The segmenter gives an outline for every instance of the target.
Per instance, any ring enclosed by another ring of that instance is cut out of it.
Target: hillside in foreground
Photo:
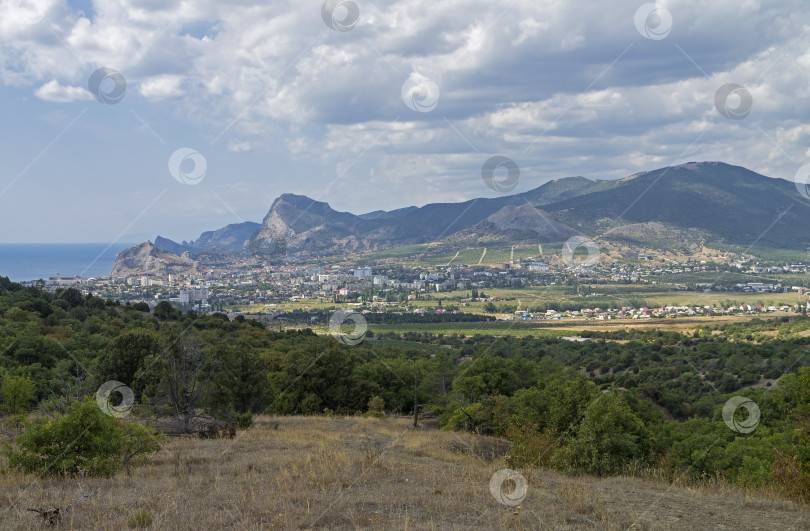
[[[59,527],[74,529],[125,529],[138,510],[150,514],[154,529],[308,529],[312,528],[481,529],[810,529],[810,510],[788,502],[718,484],[686,488],[653,479],[569,477],[542,470],[522,471],[529,484],[524,501],[516,507],[499,504],[489,491],[491,474],[505,466],[505,443],[497,439],[430,429],[412,430],[407,419],[296,417],[259,417],[255,426],[232,440],[173,439],[145,465],[133,469],[131,478],[122,472],[110,479],[88,478],[89,485],[98,495],[81,501],[65,513]],[[64,506],[82,494],[72,479],[40,479],[35,476],[11,473],[0,478],[0,529],[42,529],[43,523],[28,507]]]

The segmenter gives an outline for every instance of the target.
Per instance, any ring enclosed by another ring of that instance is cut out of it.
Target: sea
[[[0,277],[8,277],[11,281],[20,282],[42,279],[47,280],[51,277],[65,277],[80,276],[85,278],[109,275],[117,253],[134,245],[130,243],[58,243],[56,244],[0,244]]]

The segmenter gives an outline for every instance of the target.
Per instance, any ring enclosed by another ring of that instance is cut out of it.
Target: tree
[[[160,351],[160,344],[158,339],[154,334],[138,331],[126,333],[117,337],[110,343],[105,351],[99,356],[96,367],[96,373],[100,382],[111,380],[119,381],[131,387],[137,396],[142,392],[142,383],[134,381],[136,374],[143,362],[147,357]]]
[[[792,497],[805,502],[810,501],[810,367],[806,367],[799,370],[797,374],[786,375],[780,382],[780,386],[776,394],[776,399],[782,407],[794,420],[794,445],[791,451],[778,454],[778,458],[773,470],[773,478],[781,487],[786,489]]]
[[[519,385],[517,376],[510,366],[509,362],[503,358],[493,356],[486,354],[472,360],[463,373],[456,377],[453,383],[453,389],[471,402],[479,401],[483,396],[496,393],[510,395],[516,391]]]
[[[572,470],[600,476],[620,473],[633,463],[639,463],[645,467],[651,462],[654,439],[644,424],[618,395],[612,392],[606,392],[596,401],[588,407],[573,439],[561,453],[562,466]]]
[[[546,426],[554,433],[565,438],[575,433],[576,428],[582,419],[587,408],[591,405],[598,395],[595,384],[583,378],[578,378],[572,381],[554,381],[544,390],[550,405]]]
[[[204,365],[204,360],[197,337],[180,335],[169,347],[166,359],[165,385],[172,404],[178,417],[188,422],[194,414],[195,407],[202,391],[202,383],[198,376]]]
[[[143,362],[135,377],[135,385],[143,389],[143,394],[153,399],[155,405],[165,404],[183,423],[186,428],[195,414],[195,409],[199,404],[203,389],[202,371],[205,364],[205,357],[197,337],[177,328],[172,328],[163,339],[164,345],[160,352],[149,356]]]
[[[0,379],[0,410],[9,415],[14,415],[27,412],[35,395],[35,385],[32,379],[26,376],[13,376],[5,371]]]
[[[169,302],[165,301],[160,301],[155,307],[153,313],[154,317],[160,320],[165,320],[176,319],[179,313]]]
[[[149,305],[145,302],[141,301],[142,302],[137,302],[133,305],[131,307],[132,309],[137,311],[149,313],[150,309]]]
[[[75,288],[70,287],[66,289],[62,295],[62,297],[73,309],[84,304],[84,297],[80,291]]]
[[[268,406],[271,396],[271,389],[267,381],[266,372],[262,367],[263,364],[258,352],[244,341],[236,346],[220,345],[213,349],[206,363],[205,373],[210,382],[211,390],[207,398],[212,410],[222,414],[232,410],[238,413],[260,413]]]

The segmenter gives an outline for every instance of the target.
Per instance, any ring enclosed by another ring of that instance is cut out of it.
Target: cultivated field
[[[520,337],[532,336],[536,338],[569,336],[571,332],[594,331],[594,332],[615,331],[623,329],[656,330],[679,332],[689,332],[699,327],[750,322],[753,319],[767,320],[796,314],[790,313],[779,313],[754,316],[748,315],[684,317],[673,318],[600,320],[592,319],[574,319],[551,321],[523,321],[519,320],[482,322],[438,323],[368,324],[368,330],[376,334],[382,334],[392,332],[402,334],[408,332],[467,336],[482,335]],[[329,334],[328,328],[323,326],[313,328],[317,333]]]
[[[438,431],[428,426],[415,431],[405,419],[297,417],[274,418],[260,417],[256,426],[231,440],[173,439],[146,465],[133,469],[131,478],[122,473],[110,479],[88,478],[88,484],[98,493],[65,512],[59,529],[124,529],[136,523],[135,514],[149,515],[154,529],[301,529],[324,528],[359,529],[717,529],[810,529],[810,511],[762,492],[752,493],[713,484],[688,488],[652,479],[568,477],[541,470],[521,471],[529,483],[525,498],[517,507],[497,503],[488,486],[494,472],[504,467],[505,442],[496,439]],[[44,524],[27,507],[64,506],[81,493],[72,479],[45,479],[13,473],[0,478],[0,529],[42,529]]]
[[[795,292],[785,293],[703,292],[689,292],[658,288],[654,286],[622,285],[603,285],[581,286],[581,292],[599,292],[597,297],[577,296],[571,286],[541,286],[518,289],[482,288],[487,297],[497,297],[501,299],[496,305],[509,304],[520,310],[539,308],[549,304],[564,304],[579,308],[637,306],[642,303],[649,307],[674,306],[713,306],[749,304],[788,306],[805,303],[808,298]],[[485,302],[460,302],[470,296],[470,290],[462,290],[450,292],[436,292],[423,295],[423,300],[411,302],[411,308],[436,307],[440,299],[444,307],[454,305],[466,313],[484,313]],[[239,305],[227,309],[249,313],[264,313],[270,311],[290,311],[297,310],[316,311],[337,306],[329,297],[315,300],[285,301],[268,308],[265,304]],[[352,307],[341,303],[342,307]]]

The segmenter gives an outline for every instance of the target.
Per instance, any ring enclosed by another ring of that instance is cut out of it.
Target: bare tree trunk
[[[200,349],[198,340],[194,337],[181,337],[173,345],[169,353],[168,368],[168,385],[169,397],[174,407],[177,416],[183,424],[184,429],[187,429],[194,416],[196,403],[202,388],[199,378],[204,362]]]
[[[418,421],[418,399],[417,395],[418,385],[418,381],[415,377],[414,384],[414,395],[413,416],[414,414],[413,421],[414,419],[413,426],[415,428],[419,428]]]

